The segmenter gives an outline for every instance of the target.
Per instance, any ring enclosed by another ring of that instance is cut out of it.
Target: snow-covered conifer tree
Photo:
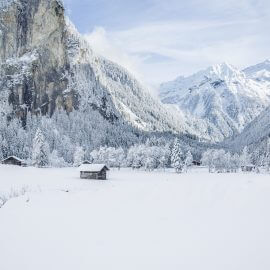
[[[153,157],[151,156],[147,156],[145,160],[144,159],[144,164],[145,170],[149,170],[150,171],[154,170],[155,166],[155,161]]]
[[[33,141],[32,158],[32,162],[34,166],[39,167],[44,167],[48,165],[49,163],[49,147],[40,129],[37,129],[36,134]]]
[[[119,163],[118,162],[118,154],[115,148],[111,147],[110,147],[106,149],[106,161],[108,162],[105,162],[108,166],[113,167],[118,167]]]
[[[164,169],[165,171],[166,166],[168,166],[170,156],[170,152],[169,145],[170,144],[165,145],[165,147],[161,148],[160,149],[159,167],[160,168]]]
[[[63,157],[59,157],[57,150],[53,150],[51,154],[49,156],[49,164],[51,167],[62,168],[60,167],[65,167],[67,165]]]
[[[235,154],[231,156],[231,168],[232,172],[237,172],[240,166],[240,158],[238,154],[236,152]]]
[[[174,142],[174,143],[171,154],[171,164],[173,168],[174,168],[177,173],[181,173],[183,168],[183,161],[181,157],[182,157],[182,152],[180,143],[179,139],[176,138]]]
[[[188,151],[186,156],[184,164],[186,172],[192,165],[193,159],[193,157],[190,151]]]
[[[265,153],[264,160],[263,162],[265,167],[268,173],[270,170],[270,138],[268,138],[266,142],[266,148]]]
[[[85,153],[82,147],[78,146],[77,146],[74,153],[73,162],[74,160],[73,165],[76,167],[80,166],[84,160]]]
[[[211,173],[214,167],[214,150],[209,149],[203,153],[201,161],[203,165],[207,166],[209,170],[209,173]]]
[[[214,167],[217,172],[224,172],[226,169],[226,161],[224,160],[228,159],[225,157],[226,154],[224,150],[222,149],[218,150],[214,150],[212,154],[213,154],[213,161]]]
[[[246,166],[250,164],[251,162],[251,158],[249,153],[248,150],[247,145],[243,150],[241,155],[240,158],[240,164],[243,169],[246,170]]]
[[[232,159],[231,154],[232,153],[228,152],[226,153],[225,153],[223,158],[224,162],[223,161],[224,167],[225,172],[231,172],[232,170]]]
[[[119,147],[121,148],[119,148],[115,150],[117,158],[116,161],[116,165],[120,170],[121,166],[124,166],[125,164],[125,153],[123,149],[124,148]]]

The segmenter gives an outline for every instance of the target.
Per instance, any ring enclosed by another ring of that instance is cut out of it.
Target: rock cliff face
[[[9,100],[13,105],[16,112],[20,117],[25,118],[27,110],[33,113],[52,114],[56,107],[61,107],[69,111],[73,109],[73,93],[64,94],[68,84],[68,80],[62,76],[69,68],[69,63],[66,52],[65,43],[63,42],[66,38],[64,9],[60,1],[28,0],[21,0],[10,3],[7,7],[3,7],[0,13],[0,55],[2,86],[8,88],[10,92]]]
[[[15,114],[25,121],[28,112],[33,114],[52,115],[56,109],[63,109],[69,112],[75,110],[87,111],[89,107],[97,111],[106,119],[111,122],[121,120],[143,130],[178,131],[182,129],[181,124],[164,108],[160,102],[152,98],[138,82],[126,70],[94,53],[87,42],[83,39],[74,27],[65,16],[63,4],[60,0],[12,0],[8,1],[0,0],[0,91],[7,92]]]

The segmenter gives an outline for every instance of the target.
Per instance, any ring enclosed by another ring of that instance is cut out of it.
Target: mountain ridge
[[[245,127],[249,123],[265,109],[270,103],[270,86],[255,79],[244,72],[227,63],[223,63],[211,66],[192,75],[185,77],[181,76],[173,81],[161,84],[159,91],[159,95],[163,103],[177,106],[184,114],[189,115],[208,126],[209,131],[209,136],[211,136],[217,141],[221,141],[226,138],[234,136],[240,133]]]

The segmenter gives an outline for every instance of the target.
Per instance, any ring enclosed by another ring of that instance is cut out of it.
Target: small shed
[[[103,180],[107,180],[107,171],[109,171],[109,167],[104,164],[84,164],[79,167],[80,174],[80,178],[83,179],[88,179]]]
[[[1,161],[1,164],[8,165],[24,166],[26,166],[26,162],[23,160],[15,156],[11,156]]]
[[[255,171],[256,167],[256,166],[252,164],[248,164],[248,165],[241,166],[241,170],[244,172],[250,172]]]
[[[202,165],[200,161],[193,160],[192,164],[195,166],[201,166]]]

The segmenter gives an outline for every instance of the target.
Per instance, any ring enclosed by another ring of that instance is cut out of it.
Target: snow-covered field
[[[125,169],[120,171],[114,170],[109,173],[109,181],[80,180],[77,170],[73,168],[63,169],[41,169],[0,166],[0,194],[8,194],[27,189],[26,195],[9,200],[0,210],[0,269],[7,270],[62,270],[100,270],[160,270],[191,270],[270,270],[270,176],[251,174],[208,174],[205,170],[194,171],[187,174],[178,175],[171,172],[144,172]]]

